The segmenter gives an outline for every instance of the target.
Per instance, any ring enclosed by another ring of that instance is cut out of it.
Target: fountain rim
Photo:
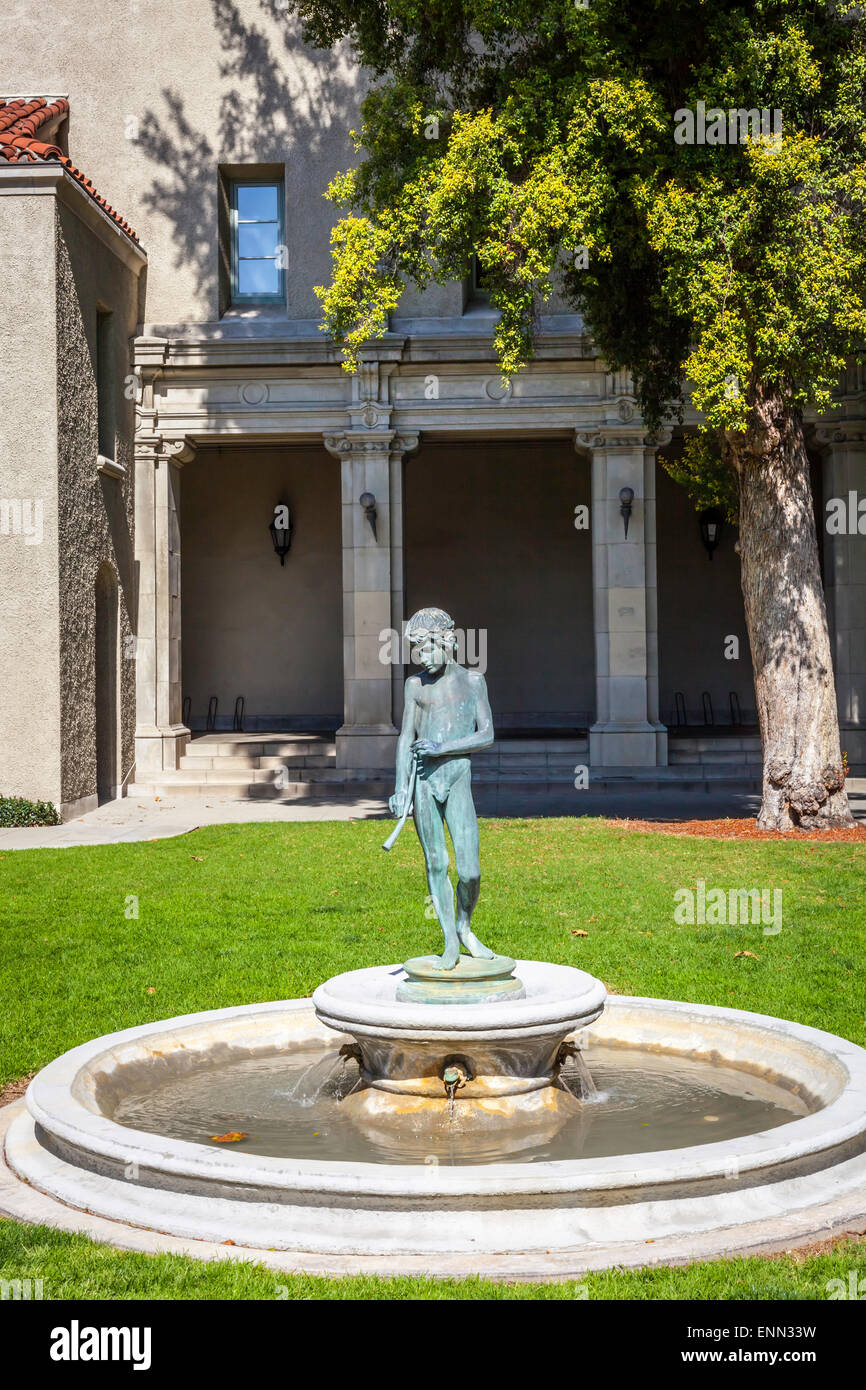
[[[135,1161],[142,1169],[171,1178],[299,1194],[399,1197],[541,1196],[562,1193],[614,1191],[655,1186],[662,1188],[726,1177],[735,1142],[740,1181],[833,1151],[866,1134],[866,1050],[844,1038],[788,1020],[717,1006],[617,995],[608,1000],[613,1011],[669,1012],[696,1025],[719,1022],[772,1033],[823,1053],[841,1075],[839,1093],[818,1110],[772,1129],[737,1139],[639,1154],[620,1154],[601,1159],[576,1159],[461,1166],[388,1164],[334,1160],[294,1160],[221,1151],[123,1126],[86,1106],[72,1091],[80,1074],[119,1047],[234,1020],[308,1011],[314,1017],[313,1002],[307,998],[224,1008],[155,1021],[94,1039],[70,1050],[41,1070],[31,1083],[25,1099],[30,1116],[48,1135],[90,1158],[126,1165]]]
[[[506,1035],[515,1039],[523,1034],[539,1037],[592,1024],[602,1013],[608,993],[600,980],[580,968],[553,963],[520,960],[515,963],[515,975],[527,985],[526,997],[475,1004],[426,1004],[395,999],[379,1000],[364,994],[364,986],[401,974],[403,966],[378,965],[341,973],[317,987],[311,998],[318,1017],[334,1030],[388,1039],[412,1038],[438,1040],[444,1033],[456,1040],[472,1038],[482,1041]],[[545,986],[541,993],[528,993],[537,984]]]

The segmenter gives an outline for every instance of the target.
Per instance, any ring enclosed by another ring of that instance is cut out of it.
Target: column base
[[[664,725],[647,722],[610,721],[593,725],[589,730],[590,767],[646,767],[667,766],[668,760],[667,741],[667,730]]]
[[[336,768],[357,769],[394,769],[398,731],[392,724],[369,725],[344,725],[336,733]]]
[[[181,758],[185,754],[191,731],[181,723],[167,726],[138,726],[135,736],[135,752],[136,758],[135,781],[139,784],[149,777],[168,770],[178,770]]]

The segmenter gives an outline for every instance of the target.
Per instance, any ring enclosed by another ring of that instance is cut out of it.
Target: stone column
[[[160,435],[144,435],[136,443],[135,502],[135,553],[138,578],[136,646],[136,702],[137,706],[135,783],[142,783],[165,770],[177,769],[191,732],[182,723],[180,566],[181,544],[179,512],[181,467],[194,456],[194,448],[186,438],[167,439]]]
[[[866,771],[866,419],[847,419],[837,427],[830,426],[817,430],[818,442],[823,446],[823,499],[816,499],[816,524],[823,533],[824,581],[836,688],[842,750],[847,753],[849,766],[861,775]],[[857,402],[851,402],[849,408],[857,408]]]
[[[575,443],[592,453],[592,517],[595,654],[596,666],[596,720],[590,730],[590,763],[596,767],[652,767],[667,764],[667,733],[658,716],[658,651],[655,526],[655,454],[659,441],[644,439],[642,428],[609,434],[578,434]],[[625,486],[635,493],[626,534],[619,493]]]
[[[401,716],[403,670],[399,660],[404,611],[402,484],[402,457],[417,445],[417,437],[398,436],[391,430],[375,431],[362,427],[325,437],[325,447],[341,462],[342,496],[344,694],[344,723],[337,732],[337,767],[359,769],[384,769],[393,765],[398,721]],[[367,492],[375,498],[375,531],[359,499]],[[388,633],[395,633],[397,640],[389,640]]]

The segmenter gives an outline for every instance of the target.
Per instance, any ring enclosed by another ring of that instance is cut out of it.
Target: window
[[[113,314],[107,311],[97,310],[96,334],[95,371],[97,396],[98,454],[108,460],[114,460],[116,447],[115,434],[116,425],[115,412],[112,336]]]
[[[281,181],[233,181],[231,185],[231,303],[237,305],[277,303],[284,301],[285,250],[283,228],[283,186]]]
[[[483,269],[476,254],[472,256],[470,275],[464,283],[465,307],[477,308],[481,306],[488,307],[490,302],[489,289]]]

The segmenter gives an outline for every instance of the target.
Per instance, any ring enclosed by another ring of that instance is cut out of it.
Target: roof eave
[[[77,180],[57,161],[8,163],[0,159],[0,196],[13,195],[56,196],[97,235],[110,251],[137,273],[147,262],[146,252],[101,206],[81,183]]]

